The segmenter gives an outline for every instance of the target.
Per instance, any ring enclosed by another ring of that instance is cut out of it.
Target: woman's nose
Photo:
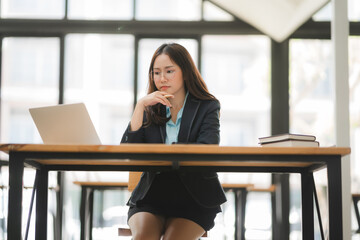
[[[163,82],[167,81],[167,80],[164,73],[161,73],[160,78],[161,82]]]

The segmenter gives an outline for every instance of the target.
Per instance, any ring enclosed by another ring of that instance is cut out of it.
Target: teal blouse
[[[182,107],[179,111],[177,115],[177,118],[175,123],[170,119],[166,124],[166,137],[165,142],[166,144],[170,144],[178,142],[178,135],[180,128],[183,111],[188,96],[188,92],[187,91],[185,98],[184,103]],[[170,109],[169,107],[166,107],[166,116],[169,117],[170,117],[171,114]]]

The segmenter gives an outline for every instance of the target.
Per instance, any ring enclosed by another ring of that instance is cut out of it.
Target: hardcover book
[[[282,134],[259,138],[259,143],[262,144],[273,142],[276,142],[288,140],[293,140],[310,141],[315,141],[316,139],[316,137],[312,135],[295,134],[287,133],[286,134]]]
[[[283,140],[285,141],[280,141],[272,142],[261,144],[262,147],[319,147],[319,142],[317,141],[312,141],[294,140]]]

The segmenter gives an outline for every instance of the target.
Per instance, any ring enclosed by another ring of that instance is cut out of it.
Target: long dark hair
[[[152,58],[149,69],[149,75],[148,94],[158,90],[155,84],[154,80],[153,71],[154,63],[157,57],[162,54],[166,54],[170,59],[180,67],[182,74],[184,82],[185,90],[189,92],[193,96],[198,99],[203,100],[209,100],[216,99],[208,90],[206,85],[200,73],[196,67],[193,60],[191,56],[188,52],[182,45],[175,43],[165,43],[160,46],[155,52]],[[145,127],[153,123],[159,125],[163,125],[170,119],[166,117],[165,109],[161,103],[154,105],[146,108],[146,120]]]

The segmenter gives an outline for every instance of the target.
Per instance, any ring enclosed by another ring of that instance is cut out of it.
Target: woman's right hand
[[[159,103],[169,107],[172,107],[170,101],[169,102],[168,98],[174,98],[174,96],[165,92],[161,91],[156,91],[154,92],[149,94],[139,100],[137,104],[141,104],[144,107],[151,106],[155,105]]]
[[[145,107],[154,105],[160,103],[166,106],[171,107],[171,104],[168,98],[174,98],[174,96],[165,92],[160,91],[156,91],[154,92],[149,94],[139,100],[136,105],[131,119],[130,126],[130,130],[132,131],[136,131],[141,128],[143,121],[143,115],[145,108]]]

